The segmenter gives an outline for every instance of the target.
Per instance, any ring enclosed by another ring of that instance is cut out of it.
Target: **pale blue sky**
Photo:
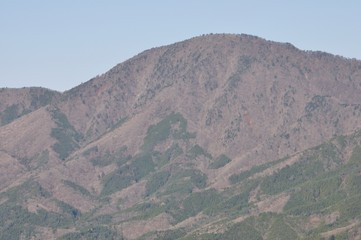
[[[61,91],[69,89],[97,75],[105,72],[115,65],[149,48],[169,44],[206,33],[243,33],[255,35],[270,40],[291,43],[300,49],[309,50],[320,50],[347,57],[361,59],[361,0],[246,0],[157,0],[57,0],[0,0],[0,87],[41,86]]]

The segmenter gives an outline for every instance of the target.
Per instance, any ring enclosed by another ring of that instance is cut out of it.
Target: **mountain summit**
[[[361,164],[361,93],[361,62],[321,52],[302,51],[287,43],[278,43],[247,35],[211,34],[148,50],[116,66],[106,73],[63,93],[37,88],[0,90],[0,239],[237,239],[242,236],[247,239],[316,239],[343,236],[356,238],[361,231],[359,207],[361,192],[359,187]]]

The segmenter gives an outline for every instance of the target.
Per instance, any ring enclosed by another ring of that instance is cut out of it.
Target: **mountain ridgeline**
[[[360,239],[361,229],[361,61],[320,52],[302,51],[287,43],[278,43],[247,35],[213,34],[194,38],[170,45],[147,50],[89,81],[63,93],[40,88],[0,89],[0,239],[266,239]]]

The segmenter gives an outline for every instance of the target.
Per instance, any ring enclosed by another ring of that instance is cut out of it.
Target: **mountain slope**
[[[12,99],[1,106],[1,116],[14,104],[22,106],[0,129],[1,182],[0,189],[0,216],[10,216],[0,219],[2,235],[0,239],[19,238],[107,239],[111,238],[142,239],[232,239],[243,234],[248,239],[282,239],[331,237],[338,234],[360,235],[359,214],[350,212],[358,203],[358,179],[361,114],[361,62],[319,52],[303,52],[288,44],[277,43],[246,35],[215,34],[203,36],[166,46],[148,50],[115,67],[108,72],[62,94],[39,90],[37,99],[39,103],[33,104],[28,91],[19,102],[13,99],[18,92],[0,91],[0,99]]]
[[[31,88],[13,89],[0,89],[0,126],[7,124],[18,118],[35,110],[43,106],[50,104],[55,99],[60,96],[60,93],[46,89],[42,88]]]
[[[219,137],[210,143],[205,141],[200,145],[207,145],[216,151],[226,149],[228,153],[236,144],[248,148],[256,148],[256,143],[251,143],[249,139],[257,139],[257,143],[268,141],[276,142],[274,148],[281,148],[279,155],[291,149],[308,147],[319,143],[335,134],[340,134],[358,129],[359,122],[350,116],[359,114],[358,107],[361,101],[359,93],[360,87],[360,62],[345,59],[326,54],[299,51],[290,45],[270,42],[250,36],[224,35],[210,35],[147,51],[124,63],[117,66],[104,75],[66,93],[71,103],[61,104],[61,108],[75,128],[91,139],[97,138],[118,122],[131,117],[154,105],[159,109],[153,109],[160,114],[168,109],[184,114],[186,119],[194,124],[196,129],[201,129],[204,134],[214,134]],[[312,126],[314,121],[327,125],[327,130],[317,133]],[[304,128],[301,135],[291,134],[295,139],[284,140],[280,135],[290,134]],[[343,111],[342,115],[343,119],[338,119],[335,111]],[[285,150],[281,149],[289,142],[292,146]],[[311,139],[301,140],[307,135],[313,135]],[[269,140],[270,134],[275,134],[276,138]]]

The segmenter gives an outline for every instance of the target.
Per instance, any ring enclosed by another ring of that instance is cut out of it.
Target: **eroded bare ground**
[[[161,214],[148,221],[126,222],[126,223],[118,225],[117,227],[118,231],[122,233],[127,239],[136,239],[148,232],[156,231],[160,231],[164,230],[171,229],[172,225],[168,222],[170,222],[170,217],[166,214]]]
[[[286,193],[284,193],[274,196],[270,196],[266,198],[266,199],[256,203],[257,208],[255,210],[256,213],[269,212],[280,213],[284,210],[283,209],[290,197],[290,194]]]
[[[77,229],[73,228],[63,229],[59,228],[55,229],[43,227],[37,227],[37,233],[30,239],[33,240],[46,239],[53,240],[57,239],[64,235],[68,233],[74,232]]]

